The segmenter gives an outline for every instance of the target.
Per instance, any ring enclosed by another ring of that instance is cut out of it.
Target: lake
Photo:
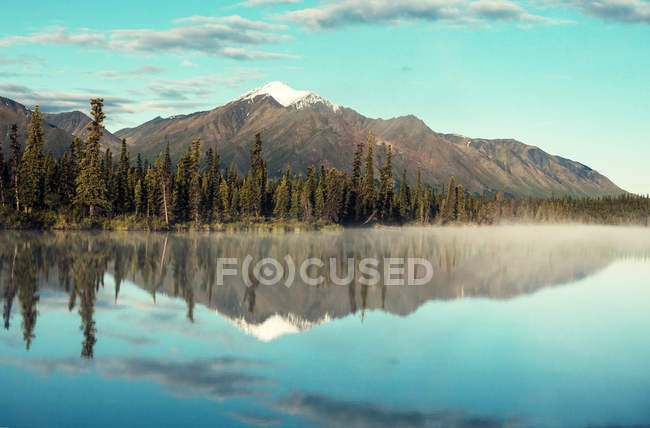
[[[4,328],[0,332],[0,427],[93,426],[380,426],[601,426],[650,424],[650,229],[579,226],[500,226],[496,227],[371,229],[275,234],[249,232],[168,234],[123,232],[0,232],[0,283]]]

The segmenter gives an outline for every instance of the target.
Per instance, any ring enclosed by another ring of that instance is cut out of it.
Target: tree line
[[[398,180],[393,176],[392,149],[389,145],[384,163],[375,170],[374,137],[369,132],[367,140],[358,142],[355,148],[350,173],[333,168],[310,166],[305,175],[287,169],[279,179],[269,177],[267,164],[262,155],[262,136],[257,133],[250,155],[250,170],[241,177],[233,166],[222,171],[218,151],[211,147],[202,152],[200,137],[195,140],[173,166],[168,143],[153,164],[139,154],[133,159],[124,141],[116,159],[109,148],[102,152],[100,143],[104,127],[103,98],[91,99],[91,120],[86,141],[75,138],[66,152],[57,159],[51,152],[44,154],[43,118],[37,105],[31,117],[24,152],[18,139],[16,124],[10,128],[8,160],[0,150],[0,200],[5,226],[11,226],[17,215],[32,218],[40,214],[57,214],[80,222],[127,216],[146,222],[148,226],[162,229],[182,225],[197,227],[217,223],[271,219],[275,220],[352,225],[381,223],[386,224],[420,223],[425,224],[465,223],[488,224],[506,221],[607,223],[612,224],[648,224],[649,198],[629,194],[598,198],[536,198],[516,199],[504,198],[502,192],[492,196],[469,194],[453,177],[439,189],[423,182],[418,167],[416,183],[408,183],[406,169]]]

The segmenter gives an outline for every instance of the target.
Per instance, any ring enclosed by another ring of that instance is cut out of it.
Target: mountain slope
[[[23,146],[27,138],[27,128],[31,115],[31,111],[25,108],[25,106],[10,99],[0,97],[0,142],[4,150],[8,149],[9,140],[8,136],[11,125],[15,123],[18,127],[18,138]],[[46,120],[43,124],[46,142],[44,149],[47,153],[50,149],[55,155],[59,155],[68,149],[73,137],[70,133],[48,122]]]
[[[207,111],[164,119],[159,117],[138,127],[117,131],[116,136],[124,139],[151,160],[169,143],[172,156],[176,158],[184,152],[194,138],[201,136],[204,148],[217,145],[224,167],[234,164],[242,172],[248,169],[248,155],[255,133],[262,131],[266,157],[271,175],[279,175],[289,164],[294,171],[304,172],[309,165],[323,165],[349,170],[355,143],[365,140],[369,130],[376,138],[378,163],[383,162],[387,146],[392,144],[394,172],[398,177],[405,168],[412,180],[420,166],[424,181],[441,187],[452,175],[470,191],[478,194],[502,191],[511,196],[549,196],[553,195],[592,196],[623,193],[621,189],[604,176],[582,164],[549,154],[538,148],[513,140],[495,140],[473,139],[462,136],[436,133],[414,115],[385,120],[368,118],[351,109],[341,107],[311,92],[294,90],[279,82],[273,82],[251,91],[223,106]]]
[[[85,140],[87,133],[86,128],[91,119],[80,111],[51,114],[43,113],[44,122],[43,126],[45,134],[46,143],[43,149],[46,152],[51,150],[55,155],[59,155],[69,149],[70,143],[75,136]],[[0,144],[6,150],[8,146],[8,134],[12,124],[18,124],[18,139],[24,146],[27,136],[27,128],[32,112],[23,105],[11,99],[0,97]],[[106,130],[101,142],[104,147],[110,147],[112,151],[120,150],[121,140]]]
[[[91,121],[90,117],[79,111],[74,111],[72,112],[66,112],[51,114],[44,114],[44,119],[49,123],[85,141],[87,138],[88,132],[87,128]],[[105,129],[104,130],[101,142],[104,147],[110,147],[114,154],[121,149],[121,139],[120,139]]]

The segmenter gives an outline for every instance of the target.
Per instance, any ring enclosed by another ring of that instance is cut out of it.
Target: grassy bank
[[[41,211],[34,213],[17,212],[13,210],[0,209],[0,229],[11,230],[98,230],[121,231],[245,231],[278,232],[338,229],[342,226],[322,221],[310,223],[295,220],[259,219],[240,220],[231,222],[221,222],[203,223],[199,225],[192,223],[176,223],[168,226],[160,218],[149,218],[133,215],[123,215],[106,218],[99,217],[92,219],[85,217],[78,217],[71,213],[65,213],[49,211]]]

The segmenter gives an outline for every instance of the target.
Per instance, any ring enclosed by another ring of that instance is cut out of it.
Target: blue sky
[[[650,2],[645,0],[406,0],[402,1],[376,0],[272,0],[224,1],[187,0],[183,2],[114,1],[101,7],[75,0],[66,2],[22,2],[3,10],[3,24],[0,28],[0,94],[30,105],[39,104],[47,111],[86,110],[88,97],[100,95],[106,99],[109,131],[137,125],[154,117],[211,109],[271,80],[280,80],[297,89],[307,89],[368,116],[385,118],[414,113],[435,130],[486,138],[511,137],[586,164],[604,174],[626,190],[650,194]]]

